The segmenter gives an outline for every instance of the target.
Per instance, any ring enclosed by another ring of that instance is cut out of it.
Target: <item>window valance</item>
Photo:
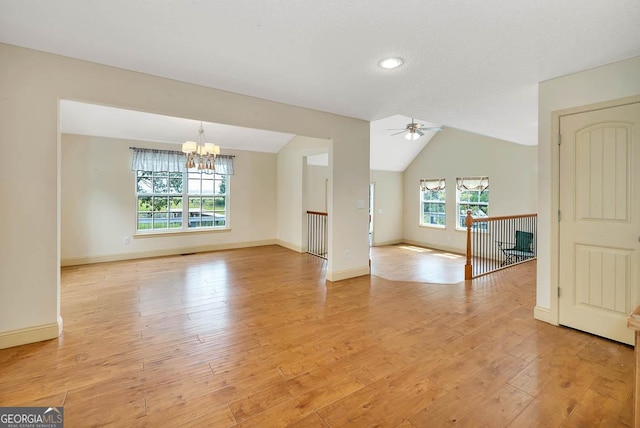
[[[439,179],[420,179],[420,187],[422,191],[437,191],[444,190],[446,183],[444,177]]]
[[[465,177],[461,178],[456,178],[456,186],[458,190],[463,191],[468,190],[472,190],[483,191],[489,187],[489,177]]]
[[[133,152],[131,169],[134,171],[140,170],[144,171],[183,172],[189,171],[194,172],[198,169],[191,169],[189,170],[185,167],[186,157],[184,153],[177,151],[168,150],[148,149],[129,147]],[[234,175],[234,170],[233,160],[235,156],[229,155],[217,155],[215,159],[215,173],[226,175]]]

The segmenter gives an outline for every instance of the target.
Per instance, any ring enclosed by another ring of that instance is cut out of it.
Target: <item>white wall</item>
[[[307,190],[308,170],[311,166],[306,165],[306,156],[329,152],[331,144],[329,140],[309,137],[296,136],[284,147],[280,151],[277,156],[277,238],[280,244],[299,252],[306,251],[306,241],[305,220],[308,201]],[[331,165],[325,169],[330,175]]]
[[[307,175],[306,180],[306,193],[307,197],[306,210],[322,212],[327,212],[327,190],[327,183],[331,172],[327,166],[309,165],[309,163],[306,168]]]
[[[402,172],[397,172],[372,170],[370,174],[370,179],[374,186],[373,239],[373,245],[388,245],[403,242],[403,219],[404,181]]]
[[[368,273],[368,216],[366,210],[357,209],[356,200],[367,200],[369,177],[369,122],[250,97],[8,45],[0,43],[0,200],[11,208],[1,210],[2,224],[10,226],[0,228],[0,347],[53,337],[62,321],[59,317],[60,209],[59,99],[63,98],[219,123],[278,131],[333,140],[330,153],[332,196],[328,206],[334,217],[329,222],[329,257],[326,277],[331,280]],[[16,145],[28,142],[29,150],[15,150]],[[349,248],[351,258],[333,257],[342,253]]]
[[[466,252],[466,231],[456,231],[456,177],[488,176],[490,181],[489,215],[494,216],[537,213],[537,147],[521,145],[452,128],[446,128],[434,137],[404,172],[404,237],[407,242],[462,253]],[[446,229],[419,226],[420,212],[420,194],[419,185],[420,179],[446,178]]]
[[[213,249],[275,243],[276,207],[276,154],[242,151],[223,150],[225,154],[234,155],[235,175],[230,176],[229,217],[231,229],[209,232],[155,235],[143,234],[134,237],[136,230],[135,177],[131,169],[131,146],[146,148],[173,149],[180,150],[179,145],[155,144],[146,142],[63,134],[61,144],[61,261],[63,265],[198,251]],[[124,237],[130,237],[129,245],[124,244]]]
[[[552,151],[557,149],[557,138],[552,131],[552,112],[617,99],[640,94],[640,56],[582,72],[569,75],[540,83],[539,88],[539,179],[538,183],[539,195],[538,253],[537,272],[537,305],[536,317],[557,324],[557,299],[552,291],[557,289],[557,224],[556,219],[558,191],[558,171],[553,159]]]

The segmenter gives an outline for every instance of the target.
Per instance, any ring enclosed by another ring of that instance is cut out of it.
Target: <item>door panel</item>
[[[640,233],[640,181],[640,163],[638,133],[640,118],[640,103],[565,116],[559,121],[562,140],[560,148],[560,212],[559,284],[561,291],[559,301],[559,320],[562,324],[633,345],[634,335],[626,327],[627,317],[640,302],[638,266],[640,258],[640,245],[637,240]]]

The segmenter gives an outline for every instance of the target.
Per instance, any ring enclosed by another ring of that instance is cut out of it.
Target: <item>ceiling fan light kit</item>
[[[411,130],[405,134],[405,139],[410,140],[416,140],[423,136],[424,134],[424,132],[423,132],[418,129],[414,130]]]
[[[404,133],[407,140],[414,141],[425,135],[424,131],[442,131],[444,127],[440,126],[432,126],[428,127],[423,124],[418,123],[417,124],[413,118],[412,119],[411,123],[407,124],[405,128],[401,130],[397,129],[389,129],[392,130],[401,131],[390,135],[393,136]]]

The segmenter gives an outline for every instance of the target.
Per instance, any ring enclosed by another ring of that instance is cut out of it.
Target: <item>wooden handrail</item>
[[[640,428],[640,352],[639,348],[640,344],[640,306],[628,317],[627,327],[635,331],[635,347],[634,351],[635,357],[635,366],[634,371],[635,375],[634,404],[634,427]]]
[[[491,217],[483,217],[473,218],[472,216],[472,223],[479,222],[495,221],[502,220],[508,220],[513,219],[533,217],[537,217],[537,214],[524,214],[520,215],[501,216]],[[466,212],[469,216],[470,211]]]
[[[325,212],[311,211],[307,211],[307,215],[308,214],[323,215],[326,216],[329,214]]]

